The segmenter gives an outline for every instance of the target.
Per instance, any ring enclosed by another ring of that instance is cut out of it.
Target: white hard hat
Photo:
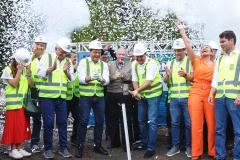
[[[26,66],[30,64],[31,62],[32,56],[30,52],[26,49],[22,48],[18,48],[20,49],[17,49],[13,56],[19,64],[20,63],[21,63]]]
[[[172,48],[175,49],[182,49],[186,48],[184,42],[182,38],[178,38],[180,39],[176,39],[173,43],[173,44]]]
[[[47,44],[46,38],[44,36],[40,35],[36,37],[34,42],[36,43],[39,42],[39,43],[43,43]]]
[[[96,49],[101,50],[102,49],[102,45],[100,41],[96,40],[92,41],[89,43],[89,49]]]
[[[71,52],[71,40],[68,38],[64,37],[62,38],[61,38],[56,41],[56,45],[62,49],[66,52]]]
[[[133,55],[136,56],[140,56],[146,53],[147,52],[147,48],[145,46],[142,42],[137,42],[139,43],[135,44],[133,51]]]
[[[219,47],[217,43],[213,41],[209,41],[208,44],[212,49],[220,50],[219,49]]]

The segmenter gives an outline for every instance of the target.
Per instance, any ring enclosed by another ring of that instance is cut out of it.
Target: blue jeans
[[[44,133],[43,138],[44,136],[44,147],[45,151],[50,150],[54,149],[53,148],[52,144],[54,123],[55,113],[56,115],[56,121],[58,129],[59,139],[60,146],[60,150],[65,150],[63,149],[67,148],[67,107],[65,99],[59,98],[41,98],[40,103],[40,104],[42,111],[43,123]]]
[[[33,125],[31,139],[31,147],[35,146],[33,145],[38,145],[38,144],[40,140],[40,133],[42,124],[41,119],[41,114],[37,115],[35,115],[31,118],[33,118]]]
[[[190,118],[188,110],[188,98],[171,98],[170,105],[171,124],[171,125],[172,145],[178,147],[179,147],[180,143],[180,130],[181,124],[180,126],[181,120],[181,116],[182,114],[184,118],[185,128],[185,148],[189,147],[191,143],[191,127]]]
[[[142,144],[142,145],[147,147],[147,150],[154,151],[155,151],[157,139],[158,124],[159,114],[160,96],[152,98],[142,98],[138,103],[138,117],[140,133],[140,137]]]
[[[95,121],[94,132],[94,143],[96,146],[100,146],[102,141],[103,126],[104,122],[105,110],[105,104],[104,97],[90,96],[92,97],[85,96],[81,96],[79,101],[80,109],[80,117],[79,136],[79,140],[78,144],[80,145],[84,145],[87,129],[88,122],[91,109],[92,107],[94,114]]]
[[[216,158],[219,159],[226,159],[227,154],[226,149],[226,132],[227,122],[228,112],[230,116],[233,123],[234,135],[235,135],[233,153],[233,159],[240,160],[240,107],[235,105],[234,103],[235,99],[231,99],[224,96],[224,97],[215,99],[215,109],[216,129],[216,134],[215,138],[216,148]]]

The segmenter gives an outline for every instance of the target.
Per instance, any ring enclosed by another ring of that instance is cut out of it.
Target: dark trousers
[[[105,104],[104,97],[90,96],[81,96],[79,101],[80,109],[80,117],[79,136],[79,140],[78,144],[80,145],[84,145],[87,129],[91,108],[93,109],[95,121],[94,132],[94,143],[96,146],[100,146],[102,141],[103,126],[104,122]]]
[[[109,111],[110,115],[109,118],[110,126],[110,130],[111,146],[113,147],[120,146],[121,144],[125,146],[125,138],[123,122],[122,111],[121,104],[124,103],[125,103],[126,107],[126,112],[128,128],[129,138],[130,143],[132,143],[133,139],[132,127],[131,118],[131,114],[133,107],[132,99],[130,95],[123,95],[123,93],[112,93],[108,92],[107,95]],[[120,143],[120,127],[121,129],[121,134],[122,140]]]
[[[32,117],[33,119],[32,135],[31,136],[31,147],[35,146],[33,145],[38,145],[38,144],[40,140],[40,133],[42,124],[41,119],[41,114],[37,115],[35,115]]]
[[[75,96],[73,96],[72,100],[68,100],[67,102],[67,106],[68,116],[70,112],[71,112],[73,119],[73,128],[72,132],[71,141],[73,143],[77,143],[78,133],[80,121],[80,113],[79,102],[79,98]]]
[[[56,115],[56,120],[58,129],[60,148],[60,150],[65,150],[63,149],[67,148],[67,109],[66,100],[61,98],[41,98],[40,103],[41,108],[42,112],[43,121],[44,135],[44,147],[45,151],[54,149],[53,148],[53,133],[54,123],[55,113]]]
[[[131,112],[131,121],[133,128],[133,140],[134,142],[140,140],[139,134],[140,135],[138,120],[138,101],[134,98],[130,98],[133,100],[131,100],[133,103],[133,109],[132,107],[130,114]]]

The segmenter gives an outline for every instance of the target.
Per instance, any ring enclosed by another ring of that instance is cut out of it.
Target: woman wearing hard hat
[[[192,159],[198,159],[202,157],[203,153],[203,132],[204,116],[207,122],[208,132],[208,152],[209,156],[211,156],[215,158],[216,154],[215,145],[215,134],[214,103],[208,103],[208,97],[211,87],[211,83],[213,75],[214,69],[214,62],[210,59],[213,54],[212,49],[209,44],[203,45],[200,51],[200,56],[197,56],[193,50],[189,40],[185,32],[184,26],[181,22],[177,22],[177,28],[179,29],[185,44],[187,52],[192,64],[194,72],[194,77],[191,90],[189,96],[188,102],[189,108],[189,112],[191,120],[192,128]]]
[[[6,96],[6,114],[5,121],[4,130],[2,138],[2,144],[11,145],[11,151],[9,152],[9,156],[14,159],[20,159],[24,157],[30,156],[32,155],[20,147],[22,143],[26,140],[30,139],[30,133],[29,120],[27,120],[24,114],[24,99],[28,89],[28,80],[24,73],[22,74],[24,70],[24,66],[28,65],[31,60],[31,56],[30,52],[25,49],[21,48],[14,53],[13,58],[10,65],[5,68],[1,77],[6,84],[5,90]]]

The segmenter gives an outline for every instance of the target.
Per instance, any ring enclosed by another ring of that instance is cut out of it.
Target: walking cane
[[[126,110],[125,103],[123,103],[122,105],[121,103],[122,109],[123,120],[124,126],[125,137],[127,152],[127,156],[128,160],[131,160],[131,156],[130,147],[129,139],[128,128],[127,123]]]

